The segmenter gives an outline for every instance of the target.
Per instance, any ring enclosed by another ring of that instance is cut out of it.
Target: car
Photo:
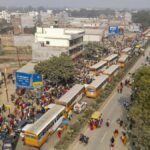
[[[10,135],[6,138],[3,140],[3,143],[2,150],[15,150],[19,137],[19,134],[13,134],[15,135]]]
[[[87,106],[87,103],[83,101],[81,102],[79,102],[74,105],[73,109],[75,113],[79,113],[84,110]]]

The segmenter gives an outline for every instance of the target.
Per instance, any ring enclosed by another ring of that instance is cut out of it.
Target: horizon
[[[28,7],[32,6],[33,8],[44,7],[53,9],[68,8],[79,9],[83,8],[100,9],[104,9],[108,8],[113,9],[150,9],[150,0],[110,0],[88,0],[88,4],[86,0],[18,0],[0,0],[1,5],[0,7],[4,7],[8,8],[13,7]]]

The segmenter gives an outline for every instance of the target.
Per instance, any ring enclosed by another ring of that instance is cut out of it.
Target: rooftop
[[[110,75],[116,71],[118,68],[119,70],[119,65],[112,65],[104,71],[104,74],[106,74]]]

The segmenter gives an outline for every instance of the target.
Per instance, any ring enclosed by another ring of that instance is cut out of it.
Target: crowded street
[[[149,86],[150,46],[150,28],[147,22],[143,23],[142,21],[136,22],[139,16],[144,16],[142,11],[124,10],[109,10],[85,9],[73,10],[72,8],[54,9],[41,7],[37,8],[8,8],[0,8],[0,150],[100,150],[137,150],[137,146],[140,150],[148,150],[141,147],[147,146],[148,136],[147,130],[149,123],[148,117],[149,111],[147,106],[149,95],[147,90]],[[142,141],[142,135],[146,140]]]
[[[80,132],[89,137],[89,141],[88,145],[81,144],[78,139],[79,137],[77,138],[75,142],[72,143],[68,149],[69,150],[76,150],[80,149],[84,150],[89,150],[93,149],[97,150],[101,149],[102,150],[110,150],[110,140],[113,135],[114,130],[118,128],[119,134],[115,139],[114,149],[119,150],[126,150],[131,149],[128,147],[128,143],[125,147],[123,144],[120,139],[122,132],[127,132],[117,123],[117,119],[119,119],[126,120],[124,113],[126,113],[126,111],[124,107],[123,106],[123,101],[129,101],[130,99],[131,92],[131,88],[127,86],[125,87],[124,88],[122,94],[121,94],[117,92],[117,86],[114,90],[108,99],[107,99],[99,110],[102,114],[104,122],[103,123],[102,127],[94,130],[92,131],[86,126],[83,131]],[[149,47],[145,53],[145,57],[141,56],[134,66],[130,69],[128,73],[134,73],[136,70],[144,64],[145,64],[145,60],[146,56],[149,56],[150,49]],[[105,124],[107,120],[108,118],[110,121],[110,125],[108,128]],[[128,74],[127,74],[123,80],[124,82],[128,75]]]

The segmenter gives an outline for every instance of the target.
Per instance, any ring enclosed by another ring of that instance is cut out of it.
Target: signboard
[[[32,74],[29,74],[21,72],[16,72],[16,87],[19,88],[32,88]]]
[[[119,33],[119,29],[118,26],[109,26],[109,33],[114,34],[115,34]]]
[[[42,78],[43,77],[39,74],[31,74],[20,72],[16,72],[16,87],[19,88],[33,88],[33,86],[39,85],[43,85]]]
[[[34,86],[39,85],[43,85],[42,78],[43,77],[39,74],[33,74],[32,79],[32,85]]]

